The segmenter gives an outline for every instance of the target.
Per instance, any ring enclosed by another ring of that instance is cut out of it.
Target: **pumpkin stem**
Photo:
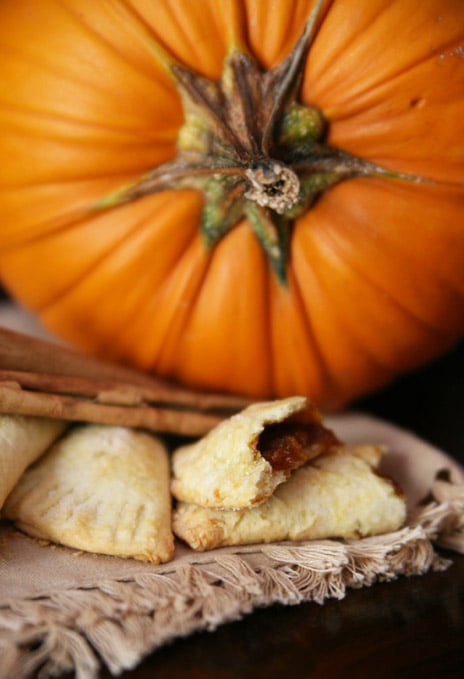
[[[245,174],[250,183],[250,187],[245,194],[245,198],[255,202],[262,207],[267,207],[279,214],[283,214],[289,210],[298,202],[300,190],[300,182],[296,173],[288,167],[276,161],[269,163],[262,162],[246,170]]]
[[[270,113],[263,131],[262,142],[262,149],[269,154],[273,148],[274,135],[277,124],[283,117],[286,109],[297,100],[304,74],[304,68],[308,52],[316,31],[317,23],[322,8],[323,0],[318,0],[315,5],[306,23],[302,34],[295,47],[288,57],[275,68],[269,71],[265,77],[271,81],[268,85],[270,91],[275,90]],[[278,87],[274,86],[276,81],[280,83]]]
[[[287,220],[272,218],[268,210],[265,209],[260,205],[248,200],[245,209],[245,214],[261,245],[268,258],[269,261],[281,284],[287,285],[287,279],[286,264],[288,257],[291,227]]]
[[[292,52],[277,66],[264,71],[242,44],[244,19],[242,5],[235,0],[224,0],[228,13],[228,50],[220,80],[212,80],[176,62],[151,38],[151,49],[175,82],[184,110],[184,123],[178,134],[176,156],[133,182],[104,197],[94,205],[94,209],[109,209],[158,191],[189,188],[203,192],[204,204],[201,219],[201,229],[206,247],[211,247],[242,219],[247,218],[279,280],[285,284],[293,220],[309,209],[321,194],[337,183],[355,177],[379,177],[418,182],[431,181],[411,175],[388,170],[325,143],[329,123],[318,108],[298,101],[307,58],[318,24],[324,0],[317,1]]]

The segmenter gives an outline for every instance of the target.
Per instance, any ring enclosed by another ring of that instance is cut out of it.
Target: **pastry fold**
[[[248,544],[288,540],[297,541],[331,538],[357,538],[396,530],[404,523],[406,515],[406,504],[405,499],[394,483],[375,472],[382,455],[382,448],[373,446],[347,446],[339,445],[333,447],[330,451],[313,459],[292,474],[288,480],[279,486],[268,500],[259,506],[236,511],[213,509],[183,502],[178,503],[173,518],[174,533],[194,549],[200,551],[228,545]]]
[[[169,489],[169,461],[167,451],[161,440],[150,434],[128,428],[102,425],[83,425],[72,430],[59,441],[34,465],[25,472],[5,502],[4,515],[15,522],[18,528],[33,536],[81,550],[133,558],[157,563],[170,560],[173,556],[174,542],[171,526],[171,499]]]
[[[6,414],[0,414],[0,512],[6,498],[22,475],[26,468],[41,456],[48,448],[64,431],[69,425],[63,421],[49,418]]]
[[[203,506],[225,509],[240,509],[259,504],[269,498],[278,486],[284,482],[295,469],[321,453],[329,446],[336,442],[335,436],[321,424],[321,417],[317,409],[304,397],[295,396],[286,399],[254,404],[221,423],[200,440],[177,449],[172,455],[172,474],[171,492],[177,500]]]

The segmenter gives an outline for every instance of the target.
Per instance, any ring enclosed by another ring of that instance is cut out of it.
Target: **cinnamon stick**
[[[189,389],[135,370],[81,354],[73,350],[0,327],[0,412],[49,417],[74,421],[92,422],[145,428],[160,432],[196,436],[203,435],[220,421],[249,404],[250,400],[244,397],[225,394],[216,394]]]
[[[192,436],[201,436],[220,422],[221,416],[198,411],[180,410],[171,407],[125,406],[109,405],[65,395],[25,391],[12,384],[4,383],[0,388],[0,410],[4,413],[33,415],[73,421],[140,427],[158,432]]]

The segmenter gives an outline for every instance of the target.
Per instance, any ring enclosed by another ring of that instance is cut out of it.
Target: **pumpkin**
[[[338,408],[447,350],[464,332],[464,3],[460,0],[325,0],[39,0],[2,0],[0,7],[0,156],[0,276],[9,292],[54,331],[83,350],[147,370],[194,387],[242,393],[257,398],[307,394],[326,410]]]

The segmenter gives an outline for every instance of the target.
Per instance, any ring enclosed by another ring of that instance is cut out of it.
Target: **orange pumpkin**
[[[464,2],[460,0],[325,0],[91,0],[2,0],[0,7],[0,271],[5,287],[54,331],[84,349],[196,386],[240,392],[257,397],[307,393],[326,409],[336,408],[448,349],[464,332]]]

